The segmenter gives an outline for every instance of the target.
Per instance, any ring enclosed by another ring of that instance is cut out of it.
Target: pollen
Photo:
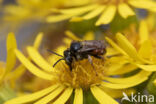
[[[64,63],[58,63],[63,65],[57,65],[56,69],[58,70],[56,76],[58,76],[56,80],[60,82],[59,83],[69,86],[72,86],[74,88],[78,88],[80,87],[87,90],[88,89],[93,85],[97,85],[103,80],[106,75],[106,71],[107,71],[106,67],[109,63],[105,60],[99,59],[92,57],[93,65],[91,65],[91,63],[87,60],[89,59],[85,59],[80,61],[75,61],[72,66],[72,70],[70,70],[68,66]],[[62,67],[63,66],[65,67]]]

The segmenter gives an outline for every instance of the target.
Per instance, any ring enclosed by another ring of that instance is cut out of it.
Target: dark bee
[[[93,64],[91,56],[96,57],[94,58],[105,59],[101,56],[104,55],[106,52],[106,45],[105,41],[101,40],[88,40],[84,41],[73,41],[68,49],[64,51],[64,56],[58,54],[52,51],[49,51],[57,55],[63,57],[57,61],[53,66],[54,68],[55,66],[59,61],[64,60],[65,60],[66,64],[70,67],[70,70],[72,70],[72,64],[74,60],[77,61],[85,59],[88,59],[92,66],[93,66]]]

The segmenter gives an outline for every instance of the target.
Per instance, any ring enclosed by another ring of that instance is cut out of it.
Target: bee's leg
[[[72,71],[72,65],[69,65],[70,71]]]
[[[95,71],[95,72],[97,76],[97,73],[93,64],[93,63],[92,59],[90,55],[88,55],[88,60],[92,66]]]
[[[104,60],[104,57],[102,56],[94,55],[95,58],[96,56],[96,58]]]
[[[68,65],[70,69],[71,72],[74,66],[74,63],[78,61],[77,60],[74,56],[74,58],[71,59],[73,59],[71,63],[69,64]]]
[[[72,71],[72,64],[68,64],[70,71]]]
[[[92,56],[88,55],[88,60],[93,67],[94,68],[93,62],[91,57]]]

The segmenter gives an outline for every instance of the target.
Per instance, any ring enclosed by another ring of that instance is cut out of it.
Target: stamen
[[[92,56],[94,67],[94,69],[87,59],[81,61],[75,62],[73,63],[72,67],[72,71],[68,69],[70,68],[64,63],[63,64],[63,60],[59,65],[58,64],[56,68],[60,71],[57,72],[58,76],[58,81],[59,81],[67,86],[73,86],[71,87],[76,88],[80,87],[84,89],[87,89],[92,85],[99,83],[103,80],[106,75],[106,71],[105,68],[106,70],[105,63],[109,64],[108,63],[107,61],[106,63],[106,60],[97,59],[93,57]],[[62,67],[60,66],[64,66],[66,68],[61,69]]]

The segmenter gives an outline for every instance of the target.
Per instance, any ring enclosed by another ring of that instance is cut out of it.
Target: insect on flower
[[[100,55],[104,55],[106,52],[106,44],[104,40],[87,40],[83,41],[74,41],[70,44],[70,48],[68,48],[68,49],[64,51],[64,56],[58,54],[50,50],[48,50],[48,51],[61,57],[63,57],[57,61],[56,62],[53,66],[54,68],[55,66],[59,61],[64,60],[65,60],[66,64],[70,67],[70,70],[72,70],[72,63],[75,61],[83,60],[84,59],[88,59],[88,60],[93,67],[94,67],[93,64],[91,56],[101,59],[105,59]]]

